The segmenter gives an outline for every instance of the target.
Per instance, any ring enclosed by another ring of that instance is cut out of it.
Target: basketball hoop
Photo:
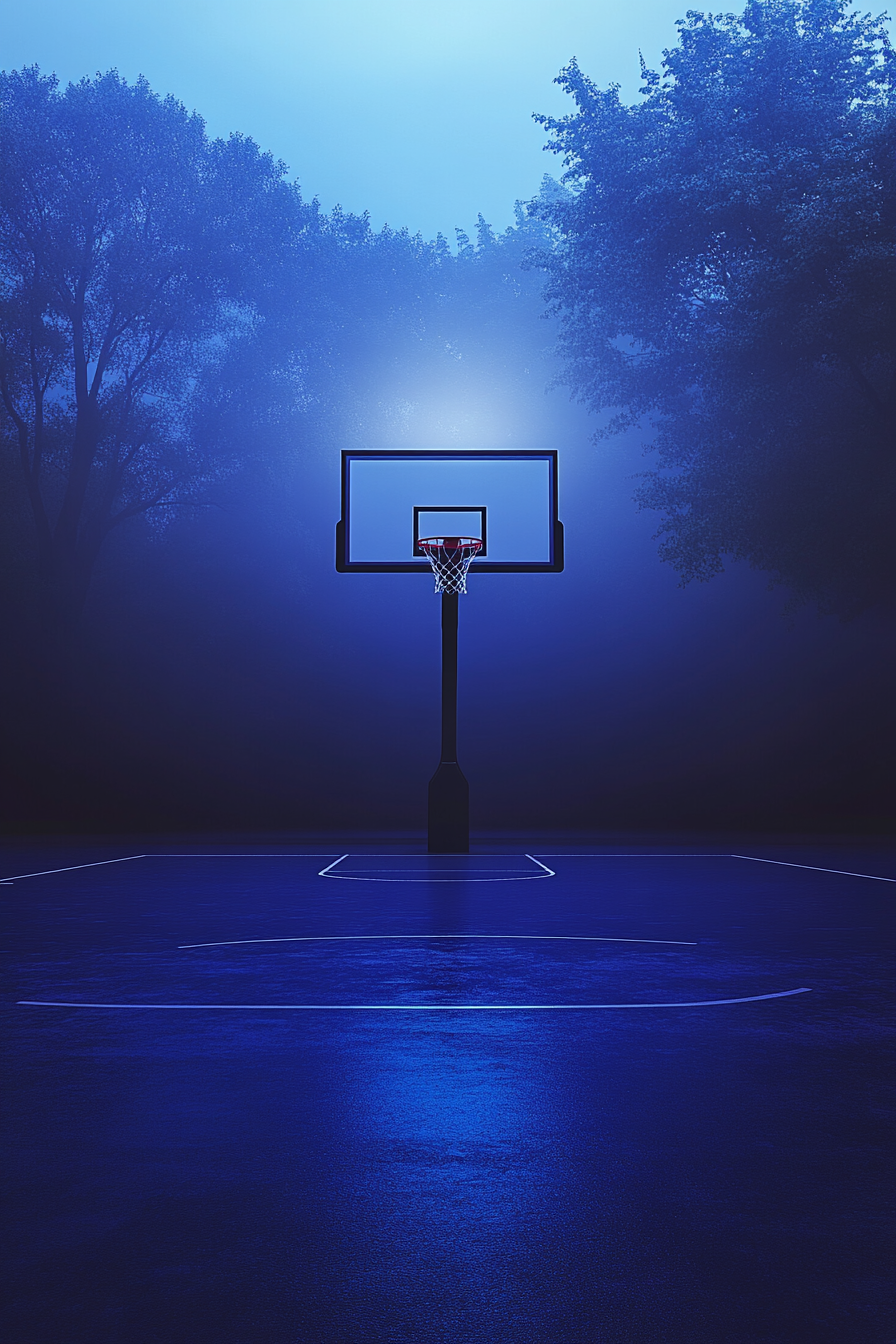
[[[418,540],[417,547],[429,558],[435,578],[435,592],[447,594],[466,593],[466,577],[470,564],[482,547],[482,539],[467,537],[431,537]]]

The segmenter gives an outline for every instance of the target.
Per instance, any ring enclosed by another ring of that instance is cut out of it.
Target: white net
[[[480,538],[460,537],[434,537],[419,540],[418,546],[429,558],[435,578],[435,594],[466,593],[466,577],[471,562],[482,547]]]

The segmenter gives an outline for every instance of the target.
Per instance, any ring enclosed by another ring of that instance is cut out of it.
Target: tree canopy
[[[284,180],[284,169],[244,137],[210,142],[201,119],[171,98],[156,97],[143,79],[130,86],[113,72],[60,89],[55,79],[30,69],[0,75],[0,387],[6,432],[17,449],[35,526],[42,579],[56,617],[70,620],[82,606],[97,555],[108,532],[130,517],[176,502],[223,467],[219,445],[192,432],[197,400],[204,384],[255,319],[255,299],[270,259],[289,237],[313,221],[314,212]]]
[[[846,615],[893,600],[896,558],[893,504],[896,473],[896,307],[893,58],[881,20],[850,13],[844,0],[751,0],[741,16],[688,13],[676,48],[665,53],[661,73],[644,69],[641,101],[624,107],[617,86],[599,90],[573,61],[558,77],[577,107],[567,118],[539,118],[551,133],[551,148],[564,157],[570,193],[540,207],[562,236],[558,247],[541,258],[551,272],[549,299],[561,319],[566,382],[595,411],[613,413],[602,433],[648,424],[659,467],[646,473],[637,498],[663,513],[661,553],[688,580],[719,573],[726,555],[742,558],[789,585],[798,597]]]
[[[171,98],[159,99],[142,79],[130,86],[113,72],[60,89],[55,79],[28,69],[0,76],[0,431],[18,461],[34,529],[44,608],[54,624],[77,621],[104,541],[120,523],[207,501],[212,483],[259,454],[282,463],[340,442],[399,442],[410,433],[451,442],[456,424],[433,425],[432,406],[440,400],[454,417],[489,377],[532,397],[532,359],[547,355],[549,332],[539,321],[541,276],[521,269],[525,253],[548,240],[548,227],[520,205],[514,225],[497,237],[481,216],[475,242],[461,234],[456,256],[441,237],[429,242],[402,229],[372,229],[369,219],[305,202],[283,168],[245,137],[210,142],[201,119]],[[429,402],[427,424],[421,424],[421,399]]]

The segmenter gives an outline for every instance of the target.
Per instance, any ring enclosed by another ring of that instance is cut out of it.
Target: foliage
[[[174,100],[157,98],[142,79],[130,86],[114,72],[60,90],[55,79],[29,69],[0,76],[0,380],[5,436],[19,457],[36,533],[41,575],[55,620],[72,621],[83,604],[97,555],[109,532],[127,519],[191,497],[197,486],[228,467],[217,443],[195,433],[194,419],[204,386],[257,320],[255,298],[274,252],[313,221],[314,213],[283,180],[283,168],[242,136],[210,143],[201,120]]]
[[[284,179],[284,168],[243,137],[210,143],[200,118],[111,72],[61,90],[55,80],[32,69],[0,75],[0,432],[20,475],[36,542],[42,610],[54,627],[76,623],[105,540],[121,523],[141,517],[167,521],[173,510],[214,502],[213,482],[261,457],[276,474],[300,453],[304,461],[347,443],[511,443],[532,428],[533,397],[543,391],[551,335],[541,315],[540,275],[521,266],[527,251],[550,244],[550,227],[520,204],[514,225],[498,236],[480,216],[475,243],[459,232],[457,256],[442,237],[430,242],[405,230],[373,230],[368,217],[321,210]],[[21,520],[13,508],[8,531],[21,537]]]
[[[565,380],[594,411],[615,411],[604,432],[649,422],[660,461],[638,491],[641,504],[663,511],[661,554],[688,580],[719,573],[725,554],[747,559],[795,592],[845,616],[892,599],[896,564],[893,521],[896,342],[893,61],[881,20],[849,13],[845,0],[750,0],[741,16],[689,13],[660,73],[645,70],[641,101],[623,107],[616,85],[600,91],[573,62],[557,80],[576,101],[576,112],[562,119],[539,118],[552,134],[551,148],[565,158],[570,195],[541,206],[563,241],[546,257],[553,310],[561,315]]]

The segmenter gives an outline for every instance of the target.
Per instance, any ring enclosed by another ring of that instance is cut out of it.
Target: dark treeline
[[[861,744],[843,720],[838,760],[854,748],[853,764],[812,803],[763,792],[759,777],[716,807],[717,788],[700,785],[689,806],[653,784],[619,803],[570,766],[571,825],[878,825],[886,675],[879,615],[893,606],[894,552],[894,313],[892,57],[880,24],[826,0],[765,0],[737,19],[689,15],[659,74],[645,70],[641,101],[628,108],[572,65],[559,77],[576,111],[546,124],[565,169],[498,234],[480,217],[474,238],[428,240],[308,201],[281,165],[242,135],[212,142],[199,116],[112,72],[63,88],[36,69],[0,74],[0,378],[8,825],[12,828],[406,825],[401,754],[417,719],[395,729],[386,775],[353,788],[321,763],[356,759],[358,719],[345,709],[361,675],[347,631],[394,591],[331,580],[340,447],[561,447],[576,494],[564,508],[614,543],[619,557],[647,553],[631,499],[661,518],[661,553],[684,582],[715,577],[733,559],[758,569],[795,599],[854,622],[828,643],[832,679],[817,712],[830,719],[838,695],[865,700]],[[591,636],[605,619],[593,590],[595,555],[590,547],[539,610],[566,613],[556,660],[594,658]],[[423,695],[392,666],[372,717]],[[560,708],[566,737],[587,739],[591,699]],[[535,704],[559,694],[555,671],[542,664],[527,693]],[[694,664],[705,663],[710,628],[690,637]],[[554,789],[549,825],[562,825],[563,798]],[[363,667],[378,661],[368,625]],[[878,662],[870,681],[856,669],[869,658]],[[631,577],[621,604],[641,600]],[[652,779],[647,738],[637,748]]]
[[[519,207],[517,224],[498,239],[481,219],[475,247],[463,234],[455,257],[442,237],[432,242],[387,228],[375,233],[365,217],[323,212],[286,178],[285,168],[244,137],[209,142],[201,120],[172,99],[158,99],[143,80],[130,87],[113,72],[64,89],[34,69],[3,76],[0,160],[4,184],[2,226],[4,301],[0,380],[6,444],[12,449],[33,526],[37,587],[44,621],[69,628],[79,619],[102,546],[114,529],[144,514],[159,524],[175,510],[207,503],[210,487],[257,457],[304,451],[401,415],[401,380],[419,376],[423,364],[513,359],[534,336],[509,315],[537,294],[538,282],[520,269],[525,251],[545,241],[549,230]]]
[[[638,494],[642,504],[663,513],[661,554],[689,580],[719,574],[725,556],[739,556],[787,584],[796,596],[846,616],[893,600],[896,591],[896,145],[893,56],[882,20],[853,14],[842,0],[750,0],[742,16],[689,13],[660,73],[643,69],[643,100],[633,108],[621,105],[616,87],[601,92],[573,62],[558,80],[578,109],[565,119],[544,119],[576,192],[546,209],[562,241],[549,258],[552,300],[563,319],[562,345],[569,383],[592,409],[615,411],[617,428],[651,419],[659,462]]]

